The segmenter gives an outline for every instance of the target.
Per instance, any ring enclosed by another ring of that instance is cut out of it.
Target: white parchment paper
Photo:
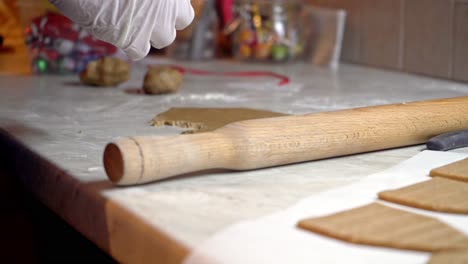
[[[450,163],[465,158],[468,154],[430,151],[423,151],[417,155],[385,171],[371,175],[359,182],[351,185],[325,192],[306,198],[295,205],[283,211],[251,221],[243,221],[226,228],[198,246],[185,260],[185,264],[232,263],[252,264],[265,263],[271,264],[276,263],[350,263],[426,263],[430,257],[428,253],[359,245],[343,242],[296,228],[297,222],[304,218],[325,215],[363,205],[376,201],[378,192],[385,190],[398,188],[429,179],[428,173],[430,169]],[[436,217],[468,235],[468,216],[431,212],[379,201],[387,205],[413,212]],[[228,208],[233,211],[237,208]]]

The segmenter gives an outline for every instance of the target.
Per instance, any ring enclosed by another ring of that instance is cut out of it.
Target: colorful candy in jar
[[[289,48],[285,45],[281,44],[275,44],[274,46],[273,44],[271,51],[272,55],[272,59],[275,61],[283,61],[287,59],[288,59],[289,52]]]
[[[260,60],[265,60],[269,58],[270,57],[271,49],[272,46],[271,43],[256,43],[254,50],[255,52],[254,57],[255,55],[255,59]]]
[[[250,45],[246,44],[240,44],[239,47],[238,56],[242,59],[247,59],[251,57],[252,55],[252,51]]]
[[[244,60],[248,59],[262,61],[275,61],[279,62],[292,60],[300,56],[303,51],[301,40],[301,32],[300,27],[296,22],[296,16],[298,7],[295,3],[268,1],[241,2],[238,6],[238,19],[233,20],[233,25],[238,25],[234,29],[235,34],[233,46],[235,50],[234,51],[238,59]]]
[[[250,44],[254,42],[255,40],[255,35],[253,31],[249,29],[245,28],[246,29],[242,29],[239,34],[239,42],[243,44]]]
[[[57,13],[49,12],[34,19],[33,19],[30,25],[25,31],[25,41],[33,57],[33,71],[37,73],[74,73],[81,72],[88,62],[91,60],[114,54],[118,49],[112,45],[96,39],[65,17]]]

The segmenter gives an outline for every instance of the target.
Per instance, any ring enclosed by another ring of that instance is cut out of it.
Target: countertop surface
[[[186,75],[180,92],[172,95],[150,96],[133,92],[140,88],[147,63],[165,63],[163,60],[147,61],[133,64],[131,80],[115,88],[94,88],[80,85],[76,76],[20,76],[0,75],[0,127],[7,132],[1,135],[4,139],[1,143],[13,141],[18,152],[15,157],[36,160],[23,165],[18,159],[17,168],[25,174],[38,173],[21,176],[24,184],[46,204],[102,248],[113,247],[100,239],[113,233],[109,231],[101,236],[94,225],[102,220],[104,208],[95,201],[111,201],[184,249],[189,250],[222,229],[238,221],[255,218],[287,208],[302,198],[333,188],[353,183],[368,175],[385,169],[420,152],[426,147],[422,145],[328,159],[260,170],[237,172],[218,170],[193,174],[133,187],[115,187],[107,180],[102,162],[102,155],[105,144],[117,137],[155,134],[164,135],[181,133],[182,129],[170,127],[158,128],[150,126],[150,120],[158,113],[173,107],[245,107],[272,110],[292,114],[299,114],[375,105],[468,95],[468,85],[448,81],[345,64],[335,71],[306,64],[275,65],[247,64],[228,62],[176,63],[187,67],[210,70],[269,70],[289,76],[292,82],[284,86],[276,86],[277,80],[269,78],[244,78]],[[118,254],[110,252],[118,260],[126,260]]]

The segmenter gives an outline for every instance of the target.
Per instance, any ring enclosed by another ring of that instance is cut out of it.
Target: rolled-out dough
[[[448,251],[444,251],[433,253],[431,258],[428,263],[429,264],[467,264],[468,262],[468,250],[450,250]]]
[[[468,158],[465,159],[440,167],[434,169],[430,171],[430,176],[435,176],[444,177],[455,180],[468,182]]]
[[[298,224],[300,228],[331,237],[352,243],[386,247],[404,249],[423,251],[438,251],[456,249],[468,249],[468,236],[446,224],[434,218],[405,211],[390,207],[377,203],[371,204],[326,216],[301,220]]]
[[[166,125],[192,129],[182,133],[195,133],[211,131],[224,126],[230,123],[238,121],[272,117],[285,116],[285,114],[263,110],[244,108],[172,108],[167,111],[159,114],[152,120],[152,125],[157,126],[162,126]]]
[[[443,212],[464,214],[468,214],[468,183],[458,181],[439,177],[435,177],[429,180],[394,190],[389,190],[381,192],[377,195],[380,199],[396,203],[423,209]]]

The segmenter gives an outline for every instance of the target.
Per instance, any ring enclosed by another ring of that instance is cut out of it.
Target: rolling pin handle
[[[221,134],[207,132],[191,135],[180,135],[163,137],[145,136],[122,138],[108,144],[104,150],[103,161],[106,172],[110,180],[117,185],[121,185],[140,184],[155,181],[190,172],[214,168],[221,168],[226,166],[225,162],[230,160],[230,153],[218,147],[230,145]]]
[[[104,166],[109,179],[114,183],[121,185],[138,183],[142,174],[143,162],[141,154],[141,150],[136,141],[129,138],[107,144],[107,145],[104,151]]]

